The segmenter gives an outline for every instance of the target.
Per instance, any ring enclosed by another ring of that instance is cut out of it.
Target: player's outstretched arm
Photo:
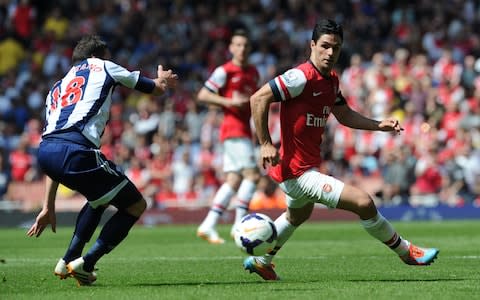
[[[171,69],[164,71],[162,65],[157,66],[157,78],[153,79],[154,83],[155,83],[155,87],[152,93],[152,94],[156,95],[160,95],[164,94],[167,90],[171,88],[175,88],[178,80],[178,75],[174,73]]]
[[[199,92],[197,96],[197,100],[204,103],[224,107],[241,107],[245,105],[245,104],[249,102],[249,97],[243,94],[239,93],[234,94],[231,99],[220,95],[211,91],[205,87],[202,87]]]
[[[402,128],[397,118],[388,118],[383,120],[378,124],[378,126],[381,131],[394,131],[398,134],[400,134],[400,132],[404,130],[403,126]]]
[[[375,120],[368,118],[357,112],[353,110],[346,104],[334,106],[332,111],[337,120],[343,125],[351,128],[358,129],[376,131],[395,131],[397,134],[404,130],[401,126],[398,120],[394,118],[390,118],[380,121]]]
[[[39,237],[47,226],[50,223],[53,232],[56,232],[56,226],[55,203],[56,195],[59,183],[46,176],[46,189],[44,201],[43,206],[41,211],[38,215],[34,224],[30,228],[27,232],[27,235],[31,237],[34,236]]]

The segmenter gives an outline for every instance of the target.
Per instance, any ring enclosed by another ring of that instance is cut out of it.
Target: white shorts
[[[247,138],[232,138],[224,141],[223,146],[223,172],[239,172],[244,169],[249,169],[256,168],[257,166],[253,144],[251,140]]]
[[[344,183],[336,178],[323,174],[316,170],[313,169],[306,172],[297,178],[287,180],[279,184],[279,187],[285,192],[286,196],[287,206],[290,208],[300,208],[304,206],[308,203],[320,203],[330,208],[335,208],[340,198],[341,193],[344,187]]]

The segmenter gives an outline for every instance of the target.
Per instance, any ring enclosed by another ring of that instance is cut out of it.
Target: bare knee
[[[340,197],[340,199],[337,205],[337,208],[347,210],[352,212],[358,215],[362,219],[366,219],[373,218],[377,214],[377,210],[372,198],[371,198],[369,194],[362,190],[352,186],[346,185]]]
[[[365,194],[362,198],[358,199],[357,206],[357,213],[361,219],[368,219],[372,218],[377,214],[377,210],[375,205],[373,201],[370,196],[366,193]]]
[[[237,191],[243,178],[242,177],[239,173],[231,172],[227,174],[226,179],[226,183],[230,185],[231,188],[235,191]]]
[[[141,199],[130,206],[126,209],[126,212],[136,217],[140,217],[146,209],[147,205],[146,201],[142,198]]]
[[[257,168],[254,168],[250,169],[244,169],[242,173],[243,177],[250,180],[256,184],[257,184],[260,179],[261,176]]]

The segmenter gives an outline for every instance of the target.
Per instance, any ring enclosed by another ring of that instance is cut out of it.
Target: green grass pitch
[[[151,228],[135,227],[121,245],[98,263],[98,281],[92,286],[79,288],[73,279],[60,280],[53,276],[53,269],[57,261],[63,255],[73,228],[59,227],[56,234],[46,230],[39,239],[26,237],[24,229],[0,229],[0,299],[244,299],[463,299],[480,299],[480,221],[444,221],[440,222],[394,222],[395,227],[401,234],[418,244],[438,247],[441,251],[435,263],[428,267],[415,267],[404,265],[391,251],[368,235],[357,222],[307,223],[299,228],[275,259],[276,269],[283,280],[276,282],[265,282],[256,275],[243,270],[242,261],[245,256],[229,241],[224,245],[210,245],[195,237],[195,225],[161,226]],[[230,226],[222,225],[219,230],[224,237],[228,235]]]

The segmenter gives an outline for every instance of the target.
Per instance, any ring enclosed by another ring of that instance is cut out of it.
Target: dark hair
[[[241,28],[234,30],[231,36],[231,38],[232,38],[236,36],[240,36],[246,38],[248,40],[249,40],[249,36],[247,31],[245,29]]]
[[[89,35],[83,37],[77,44],[73,50],[72,59],[73,62],[79,62],[93,56],[100,58],[102,58],[106,55],[108,50],[107,43],[101,39],[98,35]]]
[[[326,34],[335,34],[340,36],[343,41],[343,29],[342,25],[338,24],[334,21],[329,19],[324,19],[319,21],[318,21],[315,26],[312,35],[312,40],[316,42],[320,37],[321,35]]]

